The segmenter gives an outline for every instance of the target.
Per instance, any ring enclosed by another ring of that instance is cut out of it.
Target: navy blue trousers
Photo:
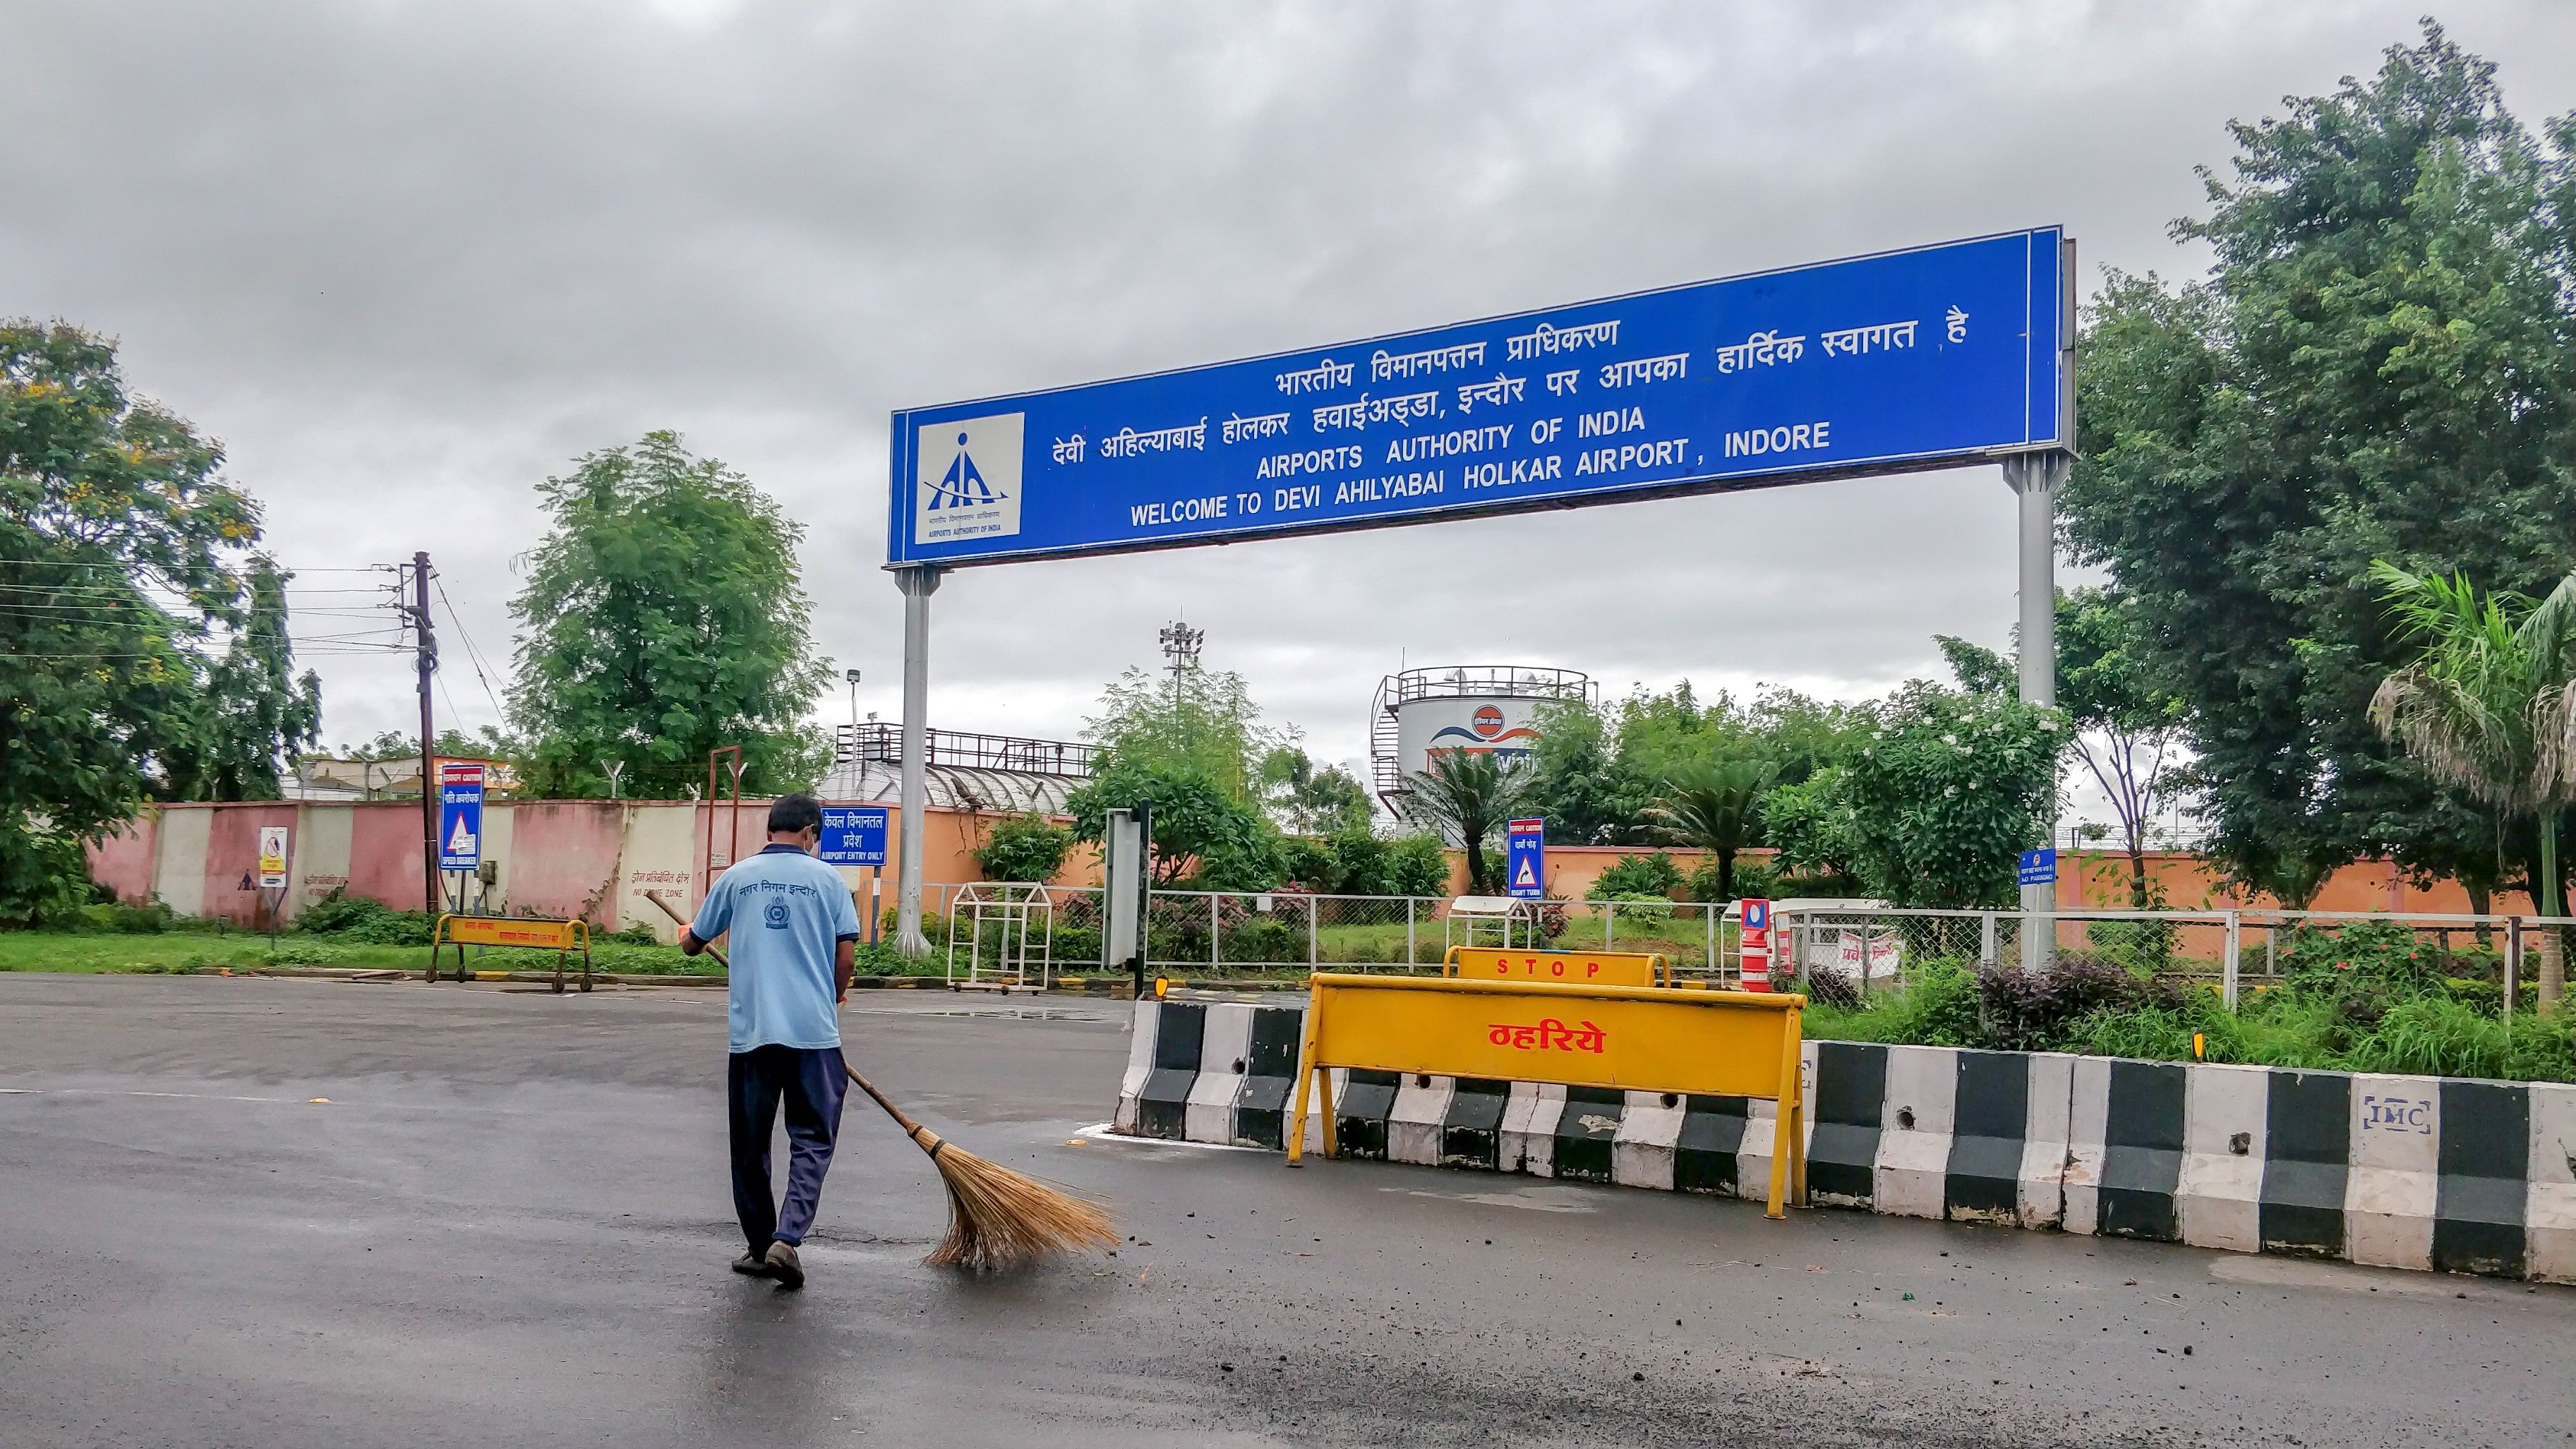
[[[772,1242],[800,1245],[811,1227],[834,1148],[848,1080],[839,1048],[807,1049],[766,1045],[728,1056],[728,1084],[732,1179],[738,1218],[752,1253],[764,1253]],[[774,1207],[770,1172],[772,1131],[783,1098],[789,1142],[788,1180],[783,1204]]]

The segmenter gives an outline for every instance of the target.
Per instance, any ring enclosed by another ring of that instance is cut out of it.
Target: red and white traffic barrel
[[[1772,955],[1770,924],[1770,902],[1766,899],[1747,899],[1742,901],[1739,939],[1740,989],[1753,992],[1771,991],[1770,974]]]

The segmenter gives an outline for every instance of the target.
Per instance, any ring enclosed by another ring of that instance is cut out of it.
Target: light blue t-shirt
[[[860,928],[851,893],[834,868],[793,846],[773,843],[757,854],[739,861],[719,876],[689,930],[701,941],[710,941],[729,930],[729,1051],[739,1054],[765,1044],[815,1050],[839,1045],[834,961],[838,939],[857,939]]]

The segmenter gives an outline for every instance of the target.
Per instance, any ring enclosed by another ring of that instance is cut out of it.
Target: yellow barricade
[[[1785,1200],[1805,1201],[1804,1107],[1800,1092],[1803,996],[1714,990],[1682,992],[1651,987],[1562,985],[1316,973],[1312,985],[1286,1152],[1291,1166],[1301,1161],[1311,1091],[1320,1086],[1324,1151],[1330,1157],[1339,1148],[1329,1068],[1352,1068],[1604,1088],[1765,1098],[1777,1102],[1767,1214],[1782,1217]]]
[[[1587,985],[1672,986],[1671,966],[1661,953],[1558,950],[1523,950],[1454,946],[1444,956],[1444,976],[1472,980]]]
[[[430,966],[425,980],[436,981],[441,948],[451,943],[459,948],[454,979],[461,982],[467,978],[466,945],[552,949],[558,952],[554,989],[559,994],[565,990],[566,957],[576,947],[584,956],[580,989],[585,992],[592,990],[589,928],[586,921],[542,918],[469,916],[444,913],[434,924]]]

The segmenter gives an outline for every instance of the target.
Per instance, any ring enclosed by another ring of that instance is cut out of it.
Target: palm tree
[[[1733,899],[1732,870],[1737,853],[1753,841],[1758,829],[1759,803],[1775,772],[1769,762],[1741,759],[1704,763],[1677,773],[1667,781],[1663,800],[1647,812],[1664,823],[1663,833],[1676,842],[1711,852],[1718,864],[1718,900]]]
[[[1430,756],[1423,771],[1411,773],[1408,812],[1456,837],[1465,851],[1470,894],[1492,894],[1483,852],[1484,840],[1510,820],[1524,790],[1523,771],[1517,761],[1508,765],[1494,752],[1448,751]]]
[[[2576,573],[2537,603],[2517,595],[2490,593],[2481,604],[2466,576],[2418,576],[2381,561],[2373,567],[2402,636],[2422,643],[2417,662],[2386,676],[2370,704],[2370,720],[2432,777],[2493,808],[2502,823],[2527,817],[2538,823],[2540,910],[2549,917],[2565,914],[2558,854],[2558,816],[2576,794]],[[2564,983],[2564,964],[2555,929],[2544,933],[2540,996],[2543,1011],[2555,1011]]]

